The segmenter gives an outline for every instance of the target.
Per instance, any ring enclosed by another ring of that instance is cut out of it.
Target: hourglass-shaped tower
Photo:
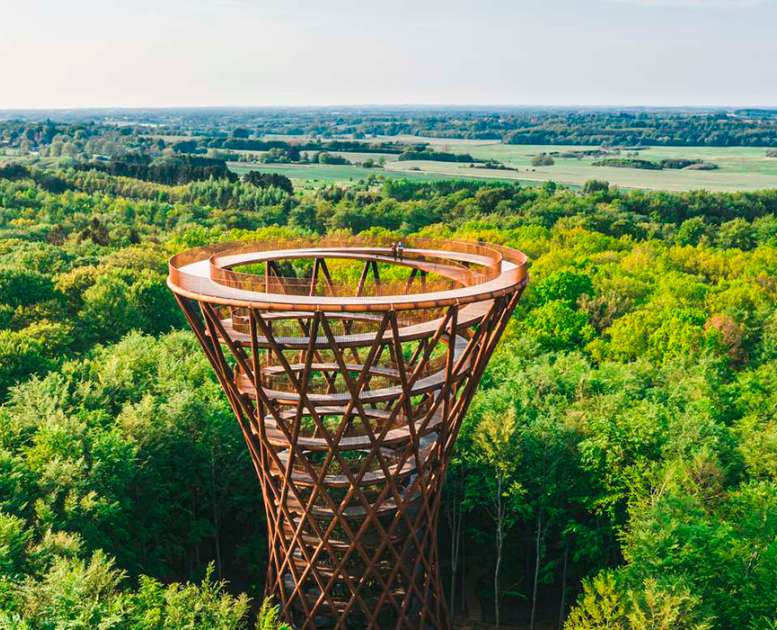
[[[378,237],[236,244],[199,248],[172,257],[168,284],[211,363],[241,427],[262,486],[269,528],[269,562],[266,591],[280,603],[283,617],[299,630],[334,628],[450,629],[451,624],[439,575],[437,528],[442,484],[461,422],[489,359],[528,280],[525,255],[517,251],[487,244],[414,238],[398,247]]]

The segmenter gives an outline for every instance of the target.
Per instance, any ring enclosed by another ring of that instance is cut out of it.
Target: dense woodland
[[[297,196],[285,182],[207,178],[172,185],[119,176],[103,169],[45,171],[10,167],[0,174],[0,628],[214,628],[226,630],[250,627],[261,597],[266,545],[259,485],[226,400],[164,283],[168,256],[191,246],[225,240],[347,233],[420,234],[490,241],[517,247],[531,256],[531,282],[468,414],[445,490],[441,537],[444,580],[455,611],[479,604],[487,620],[528,628],[600,629],[769,630],[777,620],[777,190],[739,194],[623,192],[595,180],[576,192],[549,184],[536,188],[468,182],[413,183],[372,178],[346,189],[331,187]]]
[[[626,146],[675,146],[684,147],[713,146],[717,147],[738,146],[767,147],[777,146],[777,115],[772,111],[689,113],[607,112],[557,113],[515,120],[511,128],[499,137],[507,144],[568,144]]]
[[[572,110],[497,108],[472,109],[390,109],[324,108],[320,109],[137,110],[49,112],[50,119],[40,120],[40,113],[0,112],[0,153],[5,149],[47,157],[79,158],[140,153],[154,158],[168,148],[177,153],[205,153],[211,151],[292,151],[288,161],[300,161],[300,152],[334,151],[400,154],[409,150],[424,150],[425,144],[409,146],[406,140],[393,141],[392,137],[407,136],[477,139],[524,145],[580,145],[618,147],[674,146],[681,147],[777,147],[777,110],[698,110],[590,109]],[[278,134],[295,138],[276,138]]]

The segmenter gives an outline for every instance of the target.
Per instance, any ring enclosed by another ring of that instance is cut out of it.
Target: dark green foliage
[[[39,272],[17,267],[0,267],[0,303],[18,307],[23,307],[55,298],[56,294],[52,280],[45,275]]]
[[[198,142],[195,140],[185,140],[176,142],[171,145],[171,149],[176,153],[203,153],[206,151],[203,149],[199,149]]]
[[[592,163],[593,166],[601,166],[621,168],[631,168],[649,170],[662,170],[663,166],[659,163],[646,160],[631,158],[606,158],[608,159],[599,160]]]
[[[419,151],[419,150],[406,149],[396,158],[400,161],[421,160],[447,162],[474,163],[483,161],[474,158],[468,154],[458,154],[435,151],[428,149]]]
[[[41,374],[57,366],[62,358],[70,351],[73,344],[73,335],[68,325],[43,322],[28,326],[20,330],[0,329],[0,396],[4,397],[9,387],[35,374]]]
[[[756,244],[756,232],[752,225],[743,219],[739,218],[727,222],[721,225],[717,235],[718,244],[722,247],[727,248],[735,248],[745,250],[752,249]]]
[[[626,147],[647,146],[777,146],[777,125],[773,111],[762,111],[746,117],[738,116],[736,112],[697,114],[686,113],[609,111],[591,112],[532,112],[503,123],[507,130],[503,135],[503,141],[508,144],[572,144],[622,146]]]
[[[663,169],[684,169],[690,167],[697,167],[695,168],[703,167],[709,169],[714,169],[719,168],[714,164],[706,163],[701,160],[683,159],[661,159],[660,164]]]
[[[551,166],[555,164],[553,157],[545,153],[541,153],[534,156],[531,161],[532,166]]]
[[[169,185],[185,184],[190,182],[211,179],[226,179],[234,182],[238,177],[228,170],[225,161],[208,158],[191,156],[183,156],[172,158],[166,158],[153,161],[144,156],[130,156],[116,157],[107,162],[97,162],[75,165],[79,170],[97,170],[114,176],[127,177],[141,180]]]
[[[351,164],[345,157],[337,155],[332,154],[326,151],[322,151],[317,155],[317,159],[318,163],[323,164],[336,165],[340,165]]]
[[[288,152],[293,150],[299,151],[331,151],[369,153],[387,153],[400,154],[406,148],[402,145],[391,143],[367,143],[351,141],[336,140],[325,142],[289,142],[282,140],[271,140],[226,138],[206,138],[195,146],[207,148],[221,148],[235,150],[268,151],[277,150]]]
[[[610,188],[609,182],[604,181],[600,180],[587,180],[584,185],[583,191],[588,194],[592,194],[602,192],[609,192]]]
[[[680,169],[713,170],[719,168],[716,164],[705,162],[701,160],[675,159],[663,159],[658,162],[654,162],[647,160],[632,158],[609,158],[593,162],[592,166],[603,166],[623,168],[631,168],[647,170]]]
[[[67,365],[66,375],[52,374],[43,381],[32,380],[14,391],[8,404],[0,410],[0,449],[9,459],[0,469],[28,471],[22,502],[1,506],[24,521],[36,540],[48,531],[77,533],[87,550],[108,549],[122,568],[133,575],[143,572],[162,578],[197,576],[202,567],[193,562],[194,555],[213,553],[214,546],[223,544],[222,562],[233,563],[241,545],[252,545],[256,533],[247,525],[258,520],[261,502],[251,475],[250,459],[230,412],[190,334],[176,333],[156,341],[136,334],[125,338],[118,346],[96,350],[85,360]],[[46,478],[44,470],[57,470],[57,476]]]
[[[701,243],[703,239],[708,238],[711,232],[711,226],[708,225],[703,217],[695,217],[685,221],[681,224],[677,234],[677,239],[680,244],[696,246]]]
[[[14,181],[29,178],[30,174],[29,169],[22,164],[16,163],[8,164],[0,168],[0,179],[5,179],[10,181]]]
[[[692,112],[602,108],[594,109],[491,108],[434,110],[396,108],[352,111],[300,110],[283,112],[249,109],[197,111],[191,110],[158,111],[153,117],[160,135],[191,136],[172,144],[173,150],[188,153],[205,153],[209,148],[262,151],[290,146],[287,141],[263,139],[268,134],[296,135],[295,142],[302,151],[339,151],[403,153],[402,143],[358,141],[374,135],[391,136],[405,135],[502,141],[511,144],[568,145],[600,145],[635,148],[647,146],[736,146],[777,147],[777,115],[770,109]],[[0,124],[0,138],[13,147],[39,151],[50,156],[110,156],[138,152],[160,153],[166,146],[165,140],[150,135],[148,127],[140,125],[113,126],[102,123],[108,112],[95,123],[84,114],[51,112],[59,121],[10,120]],[[148,121],[149,112],[126,112],[141,122]],[[334,131],[337,135],[350,134],[353,139],[329,140]]]
[[[265,188],[274,187],[285,191],[290,194],[294,193],[292,182],[289,178],[283,175],[275,173],[261,173],[257,171],[249,171],[244,177],[244,181],[260,188]]]

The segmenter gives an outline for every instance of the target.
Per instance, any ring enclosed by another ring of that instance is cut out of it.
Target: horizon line
[[[486,109],[492,110],[503,109],[546,109],[550,110],[581,109],[625,109],[664,110],[684,109],[693,110],[729,110],[752,109],[777,110],[777,105],[648,105],[602,104],[598,105],[586,104],[470,104],[424,103],[385,104],[375,103],[356,103],[352,104],[306,105],[174,105],[152,106],[96,106],[16,107],[0,108],[0,112],[35,112],[102,111],[131,111],[146,110],[159,111],[182,110],[270,110],[275,109],[304,110],[339,109],[337,108],[354,109]]]

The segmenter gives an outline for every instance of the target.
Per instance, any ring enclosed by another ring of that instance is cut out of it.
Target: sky
[[[0,109],[23,108],[235,106],[413,105],[777,106],[777,0],[382,0],[0,0]]]

